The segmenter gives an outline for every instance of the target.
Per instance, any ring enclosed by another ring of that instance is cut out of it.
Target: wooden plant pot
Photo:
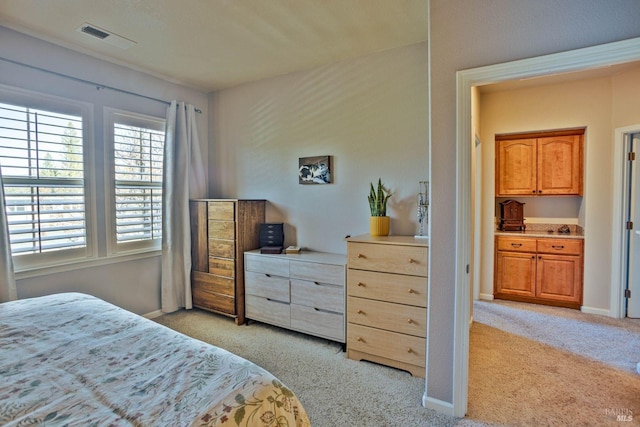
[[[388,236],[390,228],[390,217],[386,216],[370,216],[370,236]]]

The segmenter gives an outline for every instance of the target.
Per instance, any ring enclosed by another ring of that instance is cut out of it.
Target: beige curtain
[[[4,190],[1,170],[0,173],[0,303],[17,299],[17,294],[11,250],[9,239],[9,234],[7,216],[6,211]]]
[[[197,131],[196,112],[193,105],[187,105],[183,102],[172,101],[167,110],[167,117],[165,137],[163,187],[163,212],[161,308],[163,312],[171,312],[183,308],[192,309],[192,302],[190,278],[191,264],[191,245],[189,203],[189,198],[201,198],[205,196],[206,186],[204,168]]]

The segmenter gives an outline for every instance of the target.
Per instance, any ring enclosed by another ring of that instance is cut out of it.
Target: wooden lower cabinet
[[[496,248],[494,286],[494,297],[500,299],[505,299],[575,308],[579,309],[582,304],[583,274],[583,239],[526,238],[503,236],[496,236]]]
[[[356,360],[366,360],[409,371],[414,376],[425,377],[426,353],[427,293],[427,262],[428,248],[425,242],[410,236],[373,237],[366,235],[347,239],[347,250],[348,270],[347,277],[347,357]]]

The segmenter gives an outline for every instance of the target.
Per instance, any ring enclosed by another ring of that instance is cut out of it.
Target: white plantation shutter
[[[83,146],[83,121],[81,115],[72,115],[15,105],[0,103],[0,165],[2,169],[6,202],[6,209],[12,254],[18,256],[25,254],[36,254],[82,248],[87,246]]]
[[[116,245],[147,241],[147,245],[151,244],[158,247],[162,234],[162,188],[164,133],[164,121],[146,119],[114,113],[113,128],[113,161],[115,232]],[[135,248],[140,248],[141,244],[137,243]]]

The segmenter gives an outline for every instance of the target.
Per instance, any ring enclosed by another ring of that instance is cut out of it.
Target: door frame
[[[619,260],[612,266],[611,283],[620,285],[611,287],[610,299],[611,303],[610,310],[610,316],[618,318],[626,317],[624,290],[627,284],[625,280],[626,270],[628,263],[624,256],[628,248],[625,239],[624,225],[627,219],[628,200],[626,196],[630,188],[628,177],[629,165],[626,154],[629,148],[628,138],[632,135],[640,133],[640,124],[638,124],[614,129],[614,158],[612,202],[613,213],[612,230],[612,260]]]
[[[474,230],[474,236],[469,236],[472,229],[471,182],[471,153],[473,144],[471,115],[472,87],[518,79],[540,77],[554,74],[575,72],[600,67],[640,60],[640,37],[627,40],[537,57],[459,71],[456,73],[457,87],[456,126],[456,165],[457,169],[456,192],[455,289],[453,384],[453,416],[462,417],[466,415],[468,399],[469,349],[469,331],[471,310],[470,303],[473,289],[470,275],[467,274],[467,266],[473,258],[471,243],[474,238],[477,242],[481,239],[480,230]],[[481,215],[477,209],[472,216]]]

